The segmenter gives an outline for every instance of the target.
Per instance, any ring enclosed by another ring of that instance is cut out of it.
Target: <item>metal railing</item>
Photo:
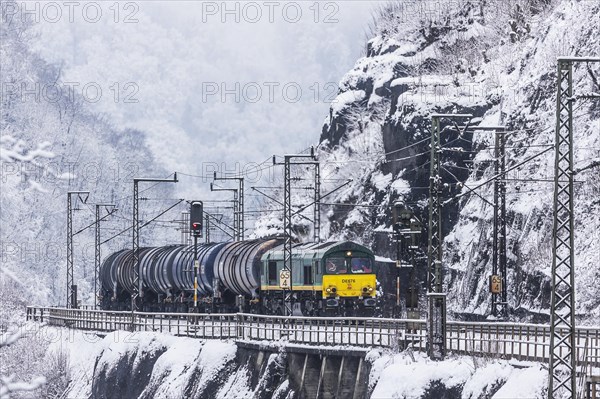
[[[314,345],[404,348],[423,351],[427,350],[426,341],[426,320],[369,318],[286,317],[239,313],[235,314],[156,313],[138,312],[127,312],[39,307],[27,307],[27,319],[70,328],[107,332],[119,330],[150,331],[204,339],[232,339],[254,341],[282,341],[299,344]],[[546,325],[494,322],[469,322],[447,321],[447,349],[455,353],[498,358],[545,362],[549,361],[550,341],[550,327]],[[600,367],[600,327],[581,327],[576,329],[577,359],[586,359],[587,367]]]

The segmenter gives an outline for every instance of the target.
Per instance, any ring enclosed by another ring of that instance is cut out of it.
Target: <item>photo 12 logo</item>
[[[200,175],[203,183],[208,183],[213,182],[216,176],[223,177],[240,177],[244,179],[246,183],[257,183],[261,181],[275,181],[275,173],[273,168],[264,167],[266,165],[253,162],[246,163],[234,162],[236,163],[216,162],[202,162],[200,169]]]
[[[299,82],[202,82],[201,86],[202,100],[203,103],[213,102],[254,103],[263,102],[274,103],[281,100],[288,103],[298,103],[304,98],[309,98],[316,103],[330,103],[335,101],[339,88],[337,84],[332,82],[322,83],[316,82],[304,87]]]
[[[333,2],[329,1],[325,2],[319,1],[310,2],[278,1],[266,1],[262,2],[248,1],[203,1],[201,5],[202,23],[220,22],[221,23],[258,23],[263,22],[274,23],[278,22],[297,23],[304,19],[309,20],[315,23],[338,23],[339,6],[337,2]]]
[[[12,162],[6,161],[0,162],[0,184],[5,184],[11,180],[18,181],[24,184],[28,182],[34,182],[44,186],[52,186],[63,183],[69,184],[75,181],[93,185],[103,182],[113,184],[124,184],[133,180],[139,173],[141,167],[135,162],[123,162],[125,163],[100,161],[74,162],[36,159],[34,163],[16,161]]]
[[[115,23],[138,23],[139,3],[129,1],[125,2],[67,1],[20,1],[10,2],[2,2],[1,10],[2,12],[2,19],[4,23],[10,23],[16,19],[20,19],[23,22],[30,21],[36,23],[46,22],[47,23],[57,23],[67,21],[70,23],[80,22],[95,23],[105,20]]]
[[[137,96],[139,89],[137,82],[112,82],[105,84],[101,84],[97,82],[64,82],[60,83],[20,82],[2,82],[1,95],[2,100],[9,100],[24,103],[31,101],[38,103],[42,102],[51,103],[58,103],[65,100],[69,102],[73,102],[79,98],[88,103],[96,103],[100,101],[104,95],[109,95],[112,100],[116,103],[123,103],[127,104],[140,102]]]

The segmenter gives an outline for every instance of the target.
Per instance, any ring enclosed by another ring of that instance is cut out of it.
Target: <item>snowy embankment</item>
[[[233,341],[200,340],[154,333],[132,333],[118,330],[103,337],[88,333],[56,329],[58,338],[49,347],[61,347],[69,353],[70,361],[71,382],[67,391],[66,398],[173,398],[196,397],[227,398],[250,398],[285,397],[287,383],[268,385],[264,382],[272,378],[277,356],[270,356],[258,369],[253,369],[247,354],[238,349]]]
[[[234,341],[200,340],[153,333],[133,333],[118,331],[103,336],[72,330],[44,327],[35,334],[47,342],[47,353],[65,353],[69,360],[69,383],[66,398],[172,398],[195,397],[228,398],[297,398],[290,383],[290,374],[299,371],[289,369],[284,353],[270,353],[263,357],[254,351],[237,347]],[[432,362],[423,354],[396,353],[382,349],[369,351],[366,359],[370,366],[369,389],[372,398],[543,398],[547,381],[547,371],[540,364],[456,356],[442,362]]]
[[[504,399],[527,398],[545,398],[548,372],[541,364],[530,362],[515,362],[497,359],[486,359],[463,356],[451,356],[446,360],[439,362],[430,361],[423,353],[408,354],[404,353],[396,354],[372,351],[366,359],[372,364],[369,380],[373,399],[394,398],[463,398],[468,399],[483,398]]]

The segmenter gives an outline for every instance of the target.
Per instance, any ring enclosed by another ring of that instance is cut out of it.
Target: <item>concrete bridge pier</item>
[[[296,398],[309,399],[363,399],[368,397],[368,378],[370,370],[369,364],[364,360],[367,350],[345,348],[341,349],[295,345],[291,344],[283,347],[267,346],[244,342],[238,342],[237,345],[249,350],[257,351],[257,367],[261,366],[259,360],[265,357],[264,352],[277,352],[282,351],[286,353],[286,365],[291,389],[296,393]]]
[[[369,366],[364,360],[367,351],[354,351],[314,348],[299,348],[287,347],[288,359],[288,370],[290,378],[290,386],[302,398],[327,399],[362,399],[367,397]]]

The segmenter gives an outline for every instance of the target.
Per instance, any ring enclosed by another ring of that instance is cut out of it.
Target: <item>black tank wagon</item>
[[[198,312],[226,312],[245,311],[269,314],[282,314],[284,293],[282,288],[281,273],[283,266],[283,240],[278,238],[211,244],[198,244],[199,271],[198,276]],[[293,272],[290,281],[294,305],[294,315],[315,315],[336,314],[355,315],[372,314],[377,302],[376,281],[374,271],[374,255],[370,249],[353,242],[316,243],[294,244],[292,262]],[[193,309],[194,246],[174,245],[160,247],[140,248],[139,255],[141,287],[141,311],[187,312]],[[107,310],[130,310],[133,285],[133,250],[122,250],[109,255],[101,265],[100,275],[102,288],[101,307]]]

